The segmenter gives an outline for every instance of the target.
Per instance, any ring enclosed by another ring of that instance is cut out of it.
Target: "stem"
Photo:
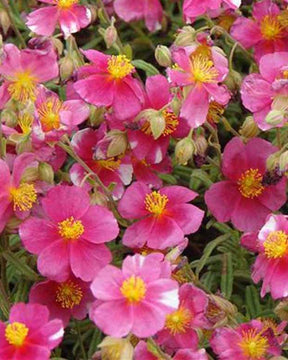
[[[78,321],[74,320],[74,321],[76,328],[79,339],[80,346],[82,354],[84,360],[88,360],[88,358],[86,354],[82,338],[81,332],[80,330]]]
[[[221,164],[222,158],[221,150],[221,146],[219,141],[218,134],[217,130],[214,129],[212,125],[208,124],[210,123],[206,121],[204,125],[210,132],[215,142],[214,144],[212,143],[211,145],[215,148],[219,162],[219,164]]]
[[[229,69],[230,71],[233,70],[233,57],[236,49],[238,45],[238,42],[235,42],[233,46],[229,55]]]

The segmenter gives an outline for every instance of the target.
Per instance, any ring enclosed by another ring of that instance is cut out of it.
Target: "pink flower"
[[[276,52],[276,53],[263,56],[260,61],[259,66],[260,74],[253,73],[247,76],[242,83],[241,94],[243,105],[253,113],[254,118],[260,129],[265,131],[274,127],[281,127],[287,123],[288,95],[288,52]]]
[[[164,187],[158,191],[153,191],[146,185],[140,182],[134,182],[126,191],[119,203],[118,210],[123,217],[129,219],[141,219],[128,227],[123,237],[123,244],[127,246],[139,248],[146,244],[149,248],[156,249],[165,249],[179,244],[183,240],[184,235],[196,232],[200,227],[204,214],[204,212],[191,204],[187,204],[198,195],[194,192],[184,187],[178,186],[174,186]]]
[[[259,61],[263,55],[281,51],[288,51],[288,46],[287,42],[288,38],[288,33],[284,26],[282,25],[279,17],[280,13],[280,10],[277,5],[270,0],[263,0],[254,4],[252,14],[254,19],[250,19],[245,17],[239,17],[234,23],[231,29],[231,36],[242,44],[246,48],[254,47],[256,60]]]
[[[286,279],[288,274],[288,220],[287,216],[281,215],[269,215],[265,224],[258,233],[257,249],[259,253],[253,266],[252,278],[255,283],[259,282],[262,278],[263,282],[261,293],[262,298],[267,292],[271,292],[272,297],[276,299],[288,296],[288,288]]]
[[[36,303],[44,305],[49,309],[50,319],[61,319],[64,325],[67,326],[71,317],[80,320],[84,319],[88,312],[88,306],[94,299],[94,298],[90,290],[90,283],[84,282],[71,275],[65,282],[57,282],[49,280],[35,284],[31,289],[29,295],[29,303]]]
[[[62,339],[64,332],[62,321],[58,319],[49,321],[49,312],[46,307],[38,304],[30,304],[18,303],[11,307],[9,321],[7,324],[0,322],[0,359],[6,360],[10,359],[17,360],[46,360],[50,359],[51,350],[58,346]]]
[[[109,263],[111,259],[111,253],[103,243],[114,239],[118,234],[119,229],[116,221],[111,212],[103,207],[95,205],[90,205],[90,199],[88,193],[80,187],[72,186],[59,185],[50,190],[47,195],[42,201],[44,218],[32,217],[27,220],[20,226],[19,233],[22,241],[26,249],[32,253],[38,255],[38,270],[42,275],[59,282],[66,281],[70,274],[70,269],[75,276],[80,278],[85,281],[91,281],[102,267]]]
[[[254,138],[248,141],[247,146],[242,142],[240,138],[233,138],[225,147],[223,155],[222,171],[227,180],[213,184],[205,194],[205,201],[208,207],[211,212],[219,222],[225,222],[230,220],[237,229],[249,232],[257,231],[264,224],[266,216],[272,211],[278,210],[286,201],[286,193],[285,191],[286,181],[283,177],[276,185],[267,185],[262,181],[266,170],[266,161],[269,155],[270,155],[278,150],[268,142],[259,138]]]
[[[58,23],[66,39],[71,33],[75,33],[88,26],[91,21],[91,11],[86,7],[79,4],[79,0],[38,0],[42,2],[50,4],[55,6],[41,8],[32,12],[28,15],[26,24],[29,28],[32,31],[39,35],[48,36],[52,36]]]
[[[122,337],[131,332],[139,337],[147,337],[152,336],[164,326],[166,315],[171,312],[177,309],[179,303],[178,294],[178,286],[176,281],[170,279],[171,271],[167,271],[167,263],[163,261],[163,255],[154,253],[145,257],[140,255],[127,256],[123,262],[122,270],[113,266],[108,265],[98,273],[91,286],[92,291],[97,300],[90,310],[90,317],[105,334],[116,337]]]
[[[112,106],[116,116],[122,120],[132,117],[141,111],[141,105],[144,101],[143,94],[143,90],[139,81],[132,77],[132,73],[136,70],[129,59],[123,55],[107,55],[95,50],[88,50],[82,52],[92,63],[92,65],[85,65],[78,70],[78,74],[79,80],[74,84],[74,88],[81,98],[87,102],[97,106],[104,106],[108,107]]]
[[[210,341],[211,346],[213,350],[218,356],[220,360],[229,360],[233,359],[242,360],[263,360],[267,359],[267,356],[272,355],[278,356],[282,353],[272,330],[259,321],[253,320],[248,323],[242,324],[235,329],[222,327],[215,330]]]
[[[34,50],[26,49],[20,51],[14,44],[6,44],[4,47],[4,57],[0,67],[0,72],[4,79],[4,83],[0,86],[0,108],[3,108],[7,101],[10,99],[23,103],[25,103],[30,100],[35,102],[38,90],[38,85],[58,77],[58,66],[55,52],[50,47],[45,50]]]
[[[186,94],[180,112],[180,116],[187,120],[188,124],[193,128],[198,127],[204,123],[208,114],[209,102],[213,100],[222,105],[226,105],[230,99],[230,95],[226,87],[220,84],[225,78],[228,72],[228,64],[227,60],[221,52],[215,47],[211,48],[205,45],[186,47],[175,50],[173,56],[176,66],[174,69],[168,69],[168,75],[172,82],[181,87],[187,88]]]
[[[114,0],[114,7],[115,11],[120,18],[127,22],[143,19],[145,20],[145,24],[149,31],[155,31],[161,29],[161,23],[163,16],[163,11],[162,6],[159,0],[144,0],[139,2],[135,2],[130,0]]]
[[[195,330],[197,328],[207,327],[208,323],[204,316],[208,303],[208,299],[205,293],[191,284],[185,284],[180,287],[179,294],[179,298],[180,304],[177,310],[166,316],[165,328],[157,334],[157,342],[161,345],[170,350],[176,350],[180,348],[186,349],[190,348],[197,349],[198,345],[198,336]]]

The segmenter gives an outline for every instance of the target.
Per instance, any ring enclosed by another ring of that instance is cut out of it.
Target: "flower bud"
[[[206,139],[203,135],[198,135],[194,140],[196,148],[196,149],[195,153],[199,155],[205,156],[206,152],[208,148],[208,143]]]
[[[230,70],[226,78],[225,79],[224,83],[228,88],[230,91],[234,92],[234,93],[238,91],[240,87],[242,82],[242,78],[240,74],[236,71],[232,69],[233,70]]]
[[[155,140],[159,138],[163,133],[165,129],[166,125],[165,117],[164,117],[162,112],[152,109],[148,109],[143,111],[142,111],[139,116],[139,117],[143,123],[144,122],[143,126],[142,127],[143,131],[147,134],[152,134],[152,135]]]
[[[105,29],[104,36],[104,40],[108,49],[116,42],[117,38],[118,37],[116,28],[115,28],[114,24],[111,24],[110,26]]]
[[[0,9],[0,26],[3,30],[4,35],[6,35],[8,31],[9,27],[10,29],[11,23],[9,17],[5,9]]]
[[[168,47],[162,45],[158,45],[156,48],[155,53],[155,58],[159,65],[164,67],[168,67],[172,66],[172,62],[171,53]]]
[[[187,163],[195,153],[196,149],[196,146],[194,142],[190,137],[187,137],[182,139],[176,144],[175,151],[175,155],[177,164],[184,165],[188,164]]]
[[[134,351],[133,347],[129,341],[130,340],[128,340],[124,338],[115,338],[108,336],[104,338],[104,340],[97,346],[102,349],[101,350],[101,354],[102,360],[133,360],[133,355]]]
[[[113,157],[125,154],[128,144],[126,133],[119,130],[111,130],[107,135],[109,136],[110,142],[110,143],[107,150],[107,156],[109,157]]]
[[[56,49],[58,55],[60,56],[63,52],[64,46],[63,47],[63,42],[57,38],[52,37],[51,40],[55,49]]]
[[[237,312],[237,308],[231,303],[227,300],[219,296],[211,294],[212,295],[208,295],[208,305],[206,315],[207,319],[213,324],[213,328],[221,327],[224,326],[229,323],[229,319],[235,316]]]
[[[243,123],[239,131],[240,135],[241,135],[246,138],[252,138],[257,136],[259,132],[259,129],[257,125],[252,116],[248,116]]]
[[[279,158],[279,170],[283,172],[287,172],[288,170],[288,150],[287,150],[281,154]]]
[[[64,81],[70,78],[72,75],[75,69],[73,60],[69,54],[67,54],[64,58],[60,59],[59,64],[60,76],[62,81]]]
[[[272,126],[276,126],[280,124],[284,121],[285,117],[285,112],[284,110],[280,110],[274,109],[275,110],[271,110],[267,115],[265,119],[265,122]]]
[[[288,321],[288,300],[283,300],[278,304],[274,310],[275,314],[283,321]]]
[[[104,107],[99,107],[97,108],[93,106],[90,106],[90,112],[89,121],[89,125],[93,126],[94,127],[98,127],[104,120],[104,115],[106,111]]]
[[[195,42],[196,36],[196,32],[194,28],[190,26],[185,26],[181,29],[179,29],[175,39],[174,44],[178,46],[186,46],[193,45]]]
[[[39,164],[39,176],[40,180],[44,181],[50,184],[53,184],[54,182],[54,172],[52,167],[50,164],[43,162]]]

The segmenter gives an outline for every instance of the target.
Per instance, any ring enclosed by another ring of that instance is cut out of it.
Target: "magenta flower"
[[[126,191],[119,203],[119,212],[124,218],[131,219],[140,219],[127,228],[123,237],[123,244],[133,248],[140,248],[146,245],[150,248],[155,249],[165,249],[179,244],[183,240],[184,235],[196,232],[200,227],[204,214],[204,212],[191,204],[186,204],[198,196],[195,192],[184,187],[178,186],[174,186],[164,187],[158,191],[153,191],[146,185],[140,182],[134,182]]]
[[[236,328],[227,328],[223,327],[215,330],[210,341],[211,346],[213,350],[218,356],[219,360],[229,360],[233,359],[242,360],[263,360],[267,359],[267,356],[272,355],[278,356],[281,354],[281,350],[278,345],[277,340],[272,330],[259,321],[257,320],[253,320],[248,323],[241,324]]]
[[[260,74],[253,73],[247,76],[242,83],[241,92],[242,101],[244,106],[253,113],[254,118],[260,129],[265,131],[274,127],[281,127],[287,123],[288,95],[288,52],[276,52],[276,53],[263,56],[260,61],[259,68]],[[272,116],[272,121],[268,120],[275,112],[277,116]]]
[[[266,216],[272,211],[278,210],[286,201],[286,181],[283,177],[276,185],[265,185],[263,182],[263,176],[266,170],[266,161],[269,155],[270,155],[278,150],[268,142],[259,138],[253,138],[245,145],[240,138],[233,138],[225,147],[223,155],[222,171],[227,180],[213,184],[209,190],[205,192],[205,201],[209,209],[218,222],[225,222],[230,220],[237,229],[249,232],[258,230],[264,224]]]
[[[55,6],[41,8],[32,12],[28,15],[26,24],[29,28],[32,31],[39,35],[48,36],[52,36],[58,23],[64,35],[66,39],[70,34],[75,33],[88,26],[91,21],[91,12],[88,7],[79,4],[79,0],[38,0],[41,2],[50,4]]]
[[[78,76],[79,80],[74,84],[74,88],[81,98],[87,102],[97,106],[104,106],[108,107],[112,106],[116,116],[122,120],[135,116],[140,112],[142,104],[144,100],[143,95],[143,90],[139,81],[131,76],[135,70],[129,59],[122,55],[107,55],[95,50],[82,51],[86,57],[92,62],[92,65],[85,65],[78,70]]]
[[[161,29],[161,23],[163,16],[163,9],[161,4],[159,0],[144,0],[139,2],[135,2],[128,0],[114,0],[114,7],[115,11],[120,18],[127,22],[143,19],[145,20],[145,24],[149,31],[155,31]]]
[[[41,274],[52,280],[60,282],[66,281],[70,274],[70,269],[75,276],[80,278],[85,281],[91,281],[102,267],[109,263],[111,259],[111,253],[103,243],[114,239],[118,234],[118,227],[117,222],[110,211],[103,207],[95,205],[90,205],[90,199],[88,193],[80,187],[59,185],[51,189],[42,201],[44,218],[32,217],[28,219],[20,226],[19,233],[22,241],[26,249],[32,253],[38,255],[38,269]]]
[[[183,87],[187,89],[185,98],[181,107],[180,116],[187,120],[188,124],[193,128],[198,127],[204,123],[208,114],[209,102],[213,100],[222,105],[226,105],[230,98],[229,92],[225,86],[220,84],[225,78],[228,72],[228,64],[227,60],[221,52],[214,47],[211,48],[205,45],[187,47],[174,50],[173,57],[176,64],[173,69],[168,69],[168,74],[172,82],[179,86]]]
[[[231,36],[242,44],[247,49],[254,47],[256,60],[259,61],[263,55],[281,51],[288,51],[288,33],[284,26],[283,26],[279,17],[280,13],[280,10],[277,5],[270,0],[265,0],[254,3],[252,14],[254,19],[250,19],[245,17],[239,17],[234,23],[231,29]]]
[[[98,273],[91,286],[92,291],[97,300],[90,310],[90,317],[105,334],[117,337],[122,337],[131,332],[139,337],[147,337],[152,336],[164,326],[166,315],[178,308],[179,303],[178,294],[178,285],[176,281],[170,279],[171,271],[167,271],[167,267],[165,262],[163,262],[163,255],[154,253],[145,257],[140,255],[128,256],[123,260],[122,270],[113,266],[108,265]]]
[[[257,249],[259,253],[253,266],[252,278],[255,283],[259,282],[262,278],[263,282],[261,293],[262,298],[267,292],[271,292],[272,297],[276,299],[288,296],[288,288],[286,279],[288,274],[288,220],[287,216],[281,215],[270,215],[265,224],[259,232],[257,244]]]
[[[20,51],[14,44],[6,44],[4,47],[4,53],[3,60],[0,66],[0,72],[4,79],[4,81],[0,88],[0,108],[3,108],[6,103],[10,98],[21,103],[25,103],[28,101],[35,101],[37,96],[38,89],[38,85],[58,77],[58,69],[57,58],[55,52],[49,48],[46,50],[36,50],[26,49]]]
[[[65,327],[67,326],[71,317],[80,320],[84,319],[88,312],[88,306],[94,299],[90,289],[90,283],[84,282],[71,275],[65,282],[57,282],[49,280],[35,284],[31,289],[29,295],[29,302],[41,304],[47,306],[49,311],[50,319],[61,319]]]
[[[51,350],[58,346],[62,339],[64,332],[62,321],[58,319],[49,321],[49,312],[46,307],[38,304],[30,304],[18,303],[11,308],[9,320],[7,324],[0,322],[0,359],[6,360],[10,359],[17,360],[46,360],[50,359]]]

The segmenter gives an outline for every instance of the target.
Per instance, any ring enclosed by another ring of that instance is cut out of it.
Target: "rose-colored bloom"
[[[286,194],[285,189],[286,181],[283,177],[276,185],[269,185],[263,184],[263,176],[266,170],[266,161],[269,155],[277,151],[277,148],[273,146],[268,142],[259,138],[253,138],[245,145],[240,138],[233,138],[226,146],[223,154],[222,171],[227,180],[213,184],[205,194],[205,201],[209,209],[219,222],[225,222],[230,220],[237,229],[249,232],[257,231],[264,224],[266,216],[272,211],[278,210],[286,201]]]
[[[260,61],[259,68],[260,74],[253,73],[247,76],[242,83],[241,94],[243,105],[253,113],[254,118],[260,129],[265,131],[274,127],[282,127],[287,121],[288,97],[288,52],[276,52],[276,53],[263,56]],[[272,117],[273,121],[269,123],[266,121],[273,113],[273,109],[277,116]]]
[[[198,345],[198,336],[195,330],[197,328],[207,327],[208,323],[204,316],[208,303],[208,298],[204,292],[191,284],[183,284],[179,291],[179,298],[180,304],[177,310],[166,316],[165,328],[157,334],[157,342],[161,345],[170,350],[176,350],[181,348],[186,349],[197,349]]]
[[[173,52],[173,58],[176,64],[175,68],[168,70],[168,74],[172,82],[181,87],[189,87],[181,108],[180,116],[187,120],[188,124],[193,128],[198,127],[204,123],[208,114],[209,102],[213,100],[222,105],[226,105],[231,97],[225,85],[218,84],[225,79],[228,72],[228,63],[222,52],[217,48],[204,45],[194,46],[184,48],[180,48]]]
[[[252,10],[253,20],[245,17],[239,17],[234,23],[231,29],[231,35],[246,48],[254,47],[256,60],[259,61],[262,56],[266,54],[282,51],[288,51],[288,33],[284,26],[283,26],[279,17],[280,13],[280,10],[277,5],[270,0],[262,0],[264,1],[255,2]]]
[[[9,99],[12,99],[25,104],[28,100],[35,101],[37,96],[38,89],[38,85],[58,77],[58,66],[55,52],[50,47],[45,50],[36,50],[26,49],[20,51],[14,44],[6,44],[4,47],[4,57],[0,67],[0,72],[4,79],[4,83],[0,86],[0,109],[4,106]]]
[[[90,310],[90,317],[105,334],[117,337],[122,337],[131,332],[139,337],[147,337],[152,336],[164,326],[165,322],[165,318],[167,314],[177,309],[179,303],[178,294],[178,285],[176,281],[170,279],[171,271],[167,266],[167,262],[163,260],[163,254],[155,253],[145,257],[138,254],[132,256],[128,256],[123,260],[122,270],[113,266],[109,265],[99,272],[92,284],[91,288],[93,293],[97,300]]]
[[[10,168],[4,160],[0,159],[0,233],[1,233],[7,222],[14,212],[17,217],[22,219],[28,216],[30,211],[35,203],[37,202],[37,191],[33,183],[22,181],[22,176],[27,168],[37,167],[39,165],[35,160],[35,155],[31,153],[23,153],[15,158],[13,166],[12,174],[10,174]]]
[[[0,322],[0,359],[5,360],[32,360],[46,360],[50,359],[51,350],[58,346],[62,339],[64,332],[62,321],[58,319],[49,321],[49,312],[46,306],[35,304],[30,304],[18,303],[11,308],[10,312],[9,321],[7,324]]]
[[[151,31],[159,30],[161,27],[161,23],[163,15],[163,11],[162,6],[159,0],[144,0],[140,1],[122,0],[114,0],[114,8],[118,16],[125,21],[128,22],[135,20],[144,19],[146,27]]]
[[[268,355],[273,355],[278,356],[282,353],[272,330],[263,323],[257,320],[253,320],[248,323],[242,324],[235,328],[234,329],[225,327],[216,329],[210,341],[211,346],[213,350],[218,356],[219,360],[229,360],[233,359],[242,360],[266,360]]]
[[[158,191],[153,191],[146,185],[140,182],[134,182],[126,191],[119,203],[119,212],[124,218],[131,219],[141,219],[128,227],[123,237],[123,242],[126,246],[139,248],[145,245],[153,249],[165,249],[179,244],[183,240],[184,235],[196,232],[200,227],[204,214],[204,212],[193,205],[187,203],[194,199],[197,195],[194,191],[180,186],[172,186],[164,187]]]
[[[252,277],[253,281],[257,283],[262,279],[263,283],[261,291],[261,296],[264,296],[267,292],[271,292],[272,297],[276,299],[288,296],[288,288],[286,279],[288,274],[288,220],[287,216],[281,215],[270,215],[265,224],[259,232],[258,236],[257,247],[259,254],[253,267]]]
[[[22,241],[26,249],[32,253],[38,255],[38,269],[41,274],[52,280],[59,281],[66,281],[70,274],[70,269],[75,276],[80,278],[85,281],[91,281],[102,267],[109,263],[111,259],[111,253],[103,243],[114,239],[118,234],[119,229],[116,221],[111,212],[103,207],[95,205],[90,205],[90,199],[88,193],[80,187],[72,186],[59,185],[50,190],[47,195],[42,201],[44,218],[33,217],[29,218],[20,226],[19,233]]]
[[[44,7],[36,10],[28,14],[26,25],[34,32],[39,35],[50,36],[54,33],[57,23],[59,25],[66,38],[72,33],[76,33],[90,24],[91,20],[91,12],[88,7],[83,6],[79,4],[79,0],[38,0],[42,2],[50,4],[55,6]]]
[[[94,299],[90,289],[90,283],[84,282],[71,275],[65,282],[57,282],[49,280],[35,284],[31,289],[29,295],[29,302],[41,304],[47,306],[49,311],[50,319],[61,319],[64,325],[67,326],[71,317],[80,320],[85,318],[88,312],[88,306]]]
[[[95,50],[82,51],[86,57],[92,62],[92,65],[85,65],[78,70],[78,76],[79,80],[74,84],[74,88],[81,98],[90,103],[96,106],[104,106],[108,107],[112,106],[116,116],[122,120],[132,117],[141,111],[141,105],[144,101],[143,94],[143,90],[139,81],[131,76],[135,70],[129,59],[123,55],[107,55]]]

